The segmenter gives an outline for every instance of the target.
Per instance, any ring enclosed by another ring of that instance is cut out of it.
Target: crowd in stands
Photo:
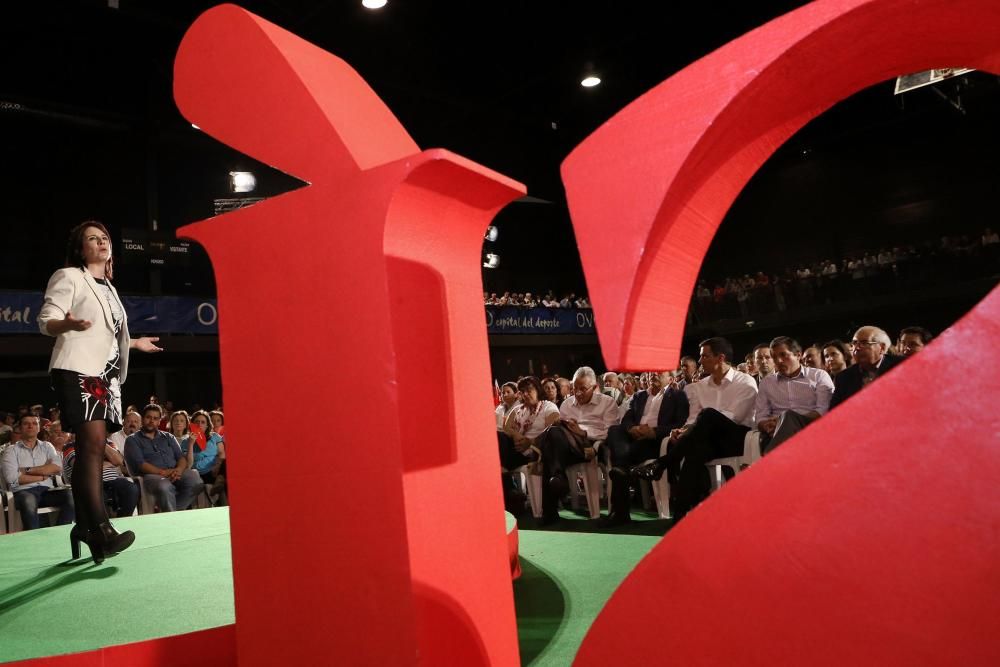
[[[575,293],[566,293],[562,299],[558,299],[553,291],[549,290],[544,296],[537,297],[531,292],[520,293],[507,291],[498,297],[496,292],[484,292],[484,303],[488,306],[509,306],[532,307],[565,308],[592,308],[586,296],[577,297]]]
[[[130,516],[143,506],[159,512],[189,509],[203,493],[205,505],[225,505],[227,501],[225,477],[226,461],[224,414],[219,406],[209,411],[193,405],[191,411],[175,410],[171,401],[164,400],[161,407],[154,395],[142,409],[128,405],[121,430],[108,436],[102,474],[106,502],[113,517]],[[74,435],[62,429],[59,409],[38,405],[20,405],[16,411],[0,413],[0,491],[10,493],[24,529],[39,528],[39,508],[59,507],[57,524],[71,523],[74,518],[72,495],[69,491],[76,457]]]
[[[946,236],[935,242],[882,248],[878,252],[870,251],[835,260],[825,260],[715,280],[700,280],[696,287],[690,316],[700,324],[726,319],[751,320],[762,315],[798,308],[850,301],[872,293],[889,294],[919,289],[946,280],[966,280],[995,275],[1000,265],[1000,235],[987,227],[978,238]]]
[[[578,368],[571,378],[526,376],[494,387],[497,394],[496,420],[505,504],[515,516],[524,510],[526,497],[515,482],[521,471],[542,476],[542,524],[559,520],[558,507],[571,487],[565,471],[572,465],[598,460],[612,482],[605,525],[613,526],[630,522],[631,489],[641,480],[655,480],[666,474],[670,484],[670,505],[676,522],[706,497],[711,487],[706,463],[722,457],[743,456],[746,434],[754,432],[765,455],[902,361],[920,351],[933,337],[924,327],[905,327],[894,342],[882,328],[866,325],[856,331],[851,341],[831,340],[804,347],[792,337],[780,336],[755,346],[747,355],[738,358],[727,339],[715,337],[700,342],[698,356],[683,356],[677,370],[597,374],[589,367]]]

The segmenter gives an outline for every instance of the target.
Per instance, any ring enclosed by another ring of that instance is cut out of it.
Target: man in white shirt
[[[652,372],[649,376],[649,390],[636,393],[620,425],[612,425],[608,430],[606,445],[610,451],[612,488],[606,525],[619,525],[630,522],[628,471],[632,465],[658,456],[661,442],[674,429],[684,425],[688,415],[688,400],[683,390],[666,386],[669,374],[664,372]]]
[[[644,479],[659,479],[665,470],[669,473],[675,498],[674,515],[676,522],[706,496],[710,487],[708,471],[704,464],[716,458],[742,455],[745,435],[754,425],[754,412],[758,386],[752,377],[733,368],[730,361],[733,357],[732,345],[726,339],[717,337],[704,340],[700,345],[700,363],[709,376],[685,388],[689,404],[689,415],[685,425],[672,431],[669,437],[668,452],[654,462],[634,470],[635,474]]]
[[[589,461],[595,456],[598,442],[606,438],[609,427],[618,421],[618,407],[613,398],[599,392],[596,374],[591,367],[579,367],[574,374],[572,383],[573,394],[564,400],[560,408],[561,420],[546,430],[538,440],[547,481],[543,498],[543,521],[548,522],[558,518],[557,508],[558,502],[569,490],[565,470],[568,466]]]
[[[761,379],[755,409],[758,429],[761,433],[761,450],[766,454],[828,411],[834,389],[833,381],[825,370],[803,366],[801,362],[802,352],[800,344],[790,337],[780,336],[771,341],[770,350],[777,372]]]
[[[120,453],[124,455],[125,441],[128,437],[139,430],[141,426],[141,417],[137,412],[133,411],[125,415],[122,429],[107,437],[113,447]],[[135,475],[139,474],[127,470],[127,465],[125,472],[129,474]]]

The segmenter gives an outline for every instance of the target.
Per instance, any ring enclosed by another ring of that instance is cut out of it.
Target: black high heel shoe
[[[76,560],[80,558],[80,542],[82,541],[86,542],[87,530],[81,523],[76,523],[72,526],[70,534],[71,544],[72,559]]]
[[[135,536],[131,530],[119,534],[108,520],[91,529],[83,529],[79,524],[75,524],[70,534],[72,555],[77,560],[80,556],[80,549],[79,545],[81,541],[86,543],[90,551],[95,564],[101,564],[108,557],[114,556],[128,548],[134,542]]]
[[[657,459],[652,462],[635,467],[631,472],[640,479],[651,481],[655,481],[661,479],[666,469],[666,463],[661,463],[661,459]]]

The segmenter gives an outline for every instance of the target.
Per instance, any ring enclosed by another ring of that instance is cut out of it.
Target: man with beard
[[[194,470],[188,468],[188,462],[175,438],[170,434],[157,429],[163,412],[158,405],[150,404],[143,409],[141,430],[129,436],[125,442],[125,455],[130,470],[135,474],[142,474],[145,493],[151,494],[161,512],[187,509],[204,487],[199,474]]]
[[[802,348],[796,340],[786,336],[780,336],[770,342],[770,350],[777,372],[762,378],[756,403],[756,414],[757,426],[761,433],[761,451],[767,453],[827,412],[834,389],[834,384],[825,370],[802,365]]]

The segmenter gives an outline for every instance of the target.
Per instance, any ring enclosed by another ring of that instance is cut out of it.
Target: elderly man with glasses
[[[580,367],[574,374],[572,384],[572,395],[565,399],[560,408],[560,421],[547,429],[538,442],[547,481],[543,495],[543,522],[548,523],[558,518],[558,500],[569,491],[565,471],[568,466],[590,460],[595,457],[597,441],[603,441],[607,436],[609,427],[618,422],[618,406],[613,398],[599,392],[596,374],[590,367]]]
[[[901,359],[889,353],[892,342],[886,331],[874,326],[863,326],[857,330],[850,344],[851,351],[855,364],[841,372],[835,377],[835,389],[830,405],[831,409],[842,403],[880,376],[898,364]]]

